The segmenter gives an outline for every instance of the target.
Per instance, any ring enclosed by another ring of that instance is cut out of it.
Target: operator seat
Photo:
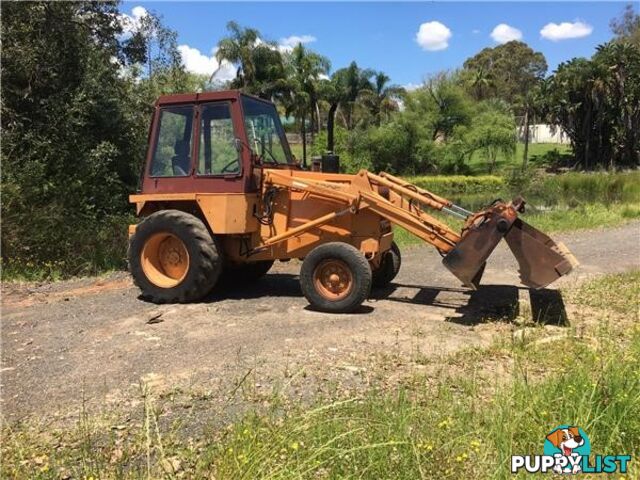
[[[190,168],[189,146],[189,142],[184,140],[176,140],[174,147],[174,152],[175,154],[172,158],[172,164],[173,174],[176,176],[187,176]]]

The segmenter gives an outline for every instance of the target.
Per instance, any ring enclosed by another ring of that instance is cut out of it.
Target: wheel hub
[[[141,264],[144,272],[148,280],[155,285],[162,288],[171,288],[179,284],[185,278],[189,268],[189,255],[186,246],[183,241],[173,234],[165,233],[159,233],[150,237],[145,244],[141,253]]]
[[[350,292],[353,287],[353,276],[350,269],[345,262],[335,259],[322,261],[316,268],[314,272],[314,284],[318,292],[325,298],[335,301],[346,297]]]

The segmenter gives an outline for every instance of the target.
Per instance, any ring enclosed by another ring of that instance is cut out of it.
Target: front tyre
[[[396,243],[392,242],[391,248],[384,253],[379,266],[376,270],[373,271],[373,288],[381,288],[386,286],[392,282],[399,272],[401,265],[401,255],[400,250]]]
[[[129,266],[134,282],[140,289],[144,298],[155,303],[186,303],[199,300],[213,289],[222,271],[222,260],[216,243],[202,221],[193,215],[177,210],[163,210],[152,214],[139,224],[129,243],[128,258]]]
[[[351,245],[340,242],[333,242],[318,246],[309,253],[304,260],[301,268],[300,281],[303,293],[311,305],[318,310],[331,313],[342,313],[353,312],[364,302],[369,295],[371,289],[372,279],[371,269],[368,261],[360,251]]]

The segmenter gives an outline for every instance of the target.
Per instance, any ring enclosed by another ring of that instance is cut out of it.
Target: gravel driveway
[[[491,259],[483,279],[484,287],[473,293],[460,287],[455,278],[440,264],[440,256],[431,248],[419,246],[404,249],[402,270],[390,288],[376,292],[357,314],[333,315],[310,311],[298,285],[298,262],[276,264],[270,274],[251,286],[225,286],[205,301],[197,304],[156,306],[140,300],[125,271],[99,279],[93,278],[45,284],[3,284],[2,313],[2,414],[9,421],[44,415],[73,416],[80,408],[135,404],[139,397],[141,380],[164,393],[191,391],[223,403],[239,392],[257,399],[278,387],[297,397],[310,397],[332,388],[360,389],[374,382],[372,364],[384,365],[374,374],[389,382],[406,364],[418,369],[422,361],[472,345],[484,345],[513,328],[512,321],[518,314],[518,300],[529,291],[513,286],[518,284],[516,263],[503,241]],[[634,222],[623,227],[558,235],[581,262],[579,269],[552,287],[570,286],[588,276],[640,267],[640,223]],[[546,292],[558,300],[557,291]]]

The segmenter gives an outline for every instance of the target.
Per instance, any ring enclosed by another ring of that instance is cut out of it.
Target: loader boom
[[[308,178],[301,179],[275,170],[265,170],[264,185],[268,188],[283,188],[307,193],[336,203],[336,211],[311,220],[282,234],[265,239],[263,245],[254,249],[257,251],[267,246],[281,242],[328,223],[343,215],[354,214],[369,210],[396,225],[403,228],[435,247],[443,257],[443,264],[467,286],[474,289],[478,287],[487,259],[502,238],[506,236],[510,247],[519,262],[521,279],[524,284],[536,288],[542,288],[571,271],[579,263],[563,244],[556,244],[548,237],[518,218],[518,211],[524,211],[524,200],[518,199],[509,203],[497,201],[485,209],[474,214],[433,193],[384,172],[376,175],[362,169],[350,183],[334,183]],[[425,206],[466,220],[461,235],[423,210]],[[388,189],[385,196],[378,193],[381,187]],[[528,248],[520,247],[526,243]]]

